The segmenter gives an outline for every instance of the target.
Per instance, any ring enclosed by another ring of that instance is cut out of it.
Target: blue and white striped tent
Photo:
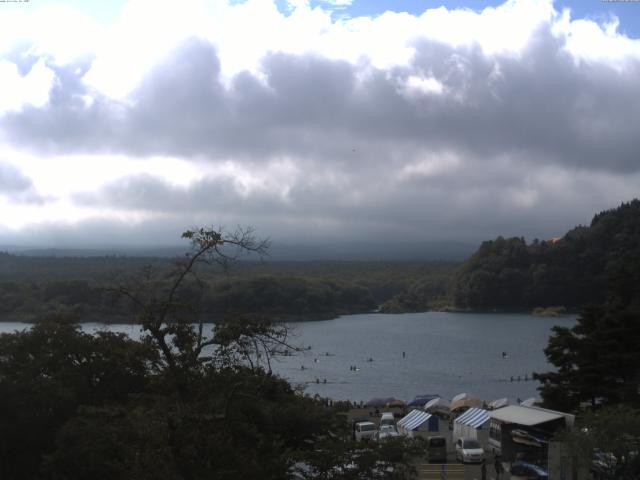
[[[453,442],[456,442],[458,438],[471,438],[477,440],[482,447],[486,449],[488,445],[488,438],[490,419],[488,411],[480,408],[471,408],[465,412],[454,420],[453,431]]]
[[[487,422],[489,421],[488,411],[478,408],[471,408],[455,419],[455,422],[464,425],[474,428],[479,428]]]
[[[409,436],[423,435],[430,432],[436,435],[439,431],[439,418],[420,410],[412,410],[411,412],[397,422],[398,431],[402,434]]]

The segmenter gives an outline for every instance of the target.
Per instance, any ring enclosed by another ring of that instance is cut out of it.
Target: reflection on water
[[[430,312],[426,313],[394,315],[372,314],[344,316],[334,320],[290,324],[295,345],[312,347],[290,357],[278,357],[273,363],[274,370],[293,383],[305,385],[307,393],[341,399],[364,401],[377,396],[391,396],[410,401],[416,394],[436,393],[448,399],[458,393],[467,392],[488,400],[507,397],[513,401],[537,395],[537,383],[530,380],[532,371],[544,371],[549,368],[542,350],[546,346],[552,325],[572,326],[576,318],[544,318],[521,314],[472,314]],[[91,323],[82,325],[85,331],[95,331],[102,328],[125,333],[136,339],[140,334],[140,327],[133,325],[104,325]],[[0,333],[28,327],[25,323],[0,323]],[[508,352],[504,359],[502,352]]]

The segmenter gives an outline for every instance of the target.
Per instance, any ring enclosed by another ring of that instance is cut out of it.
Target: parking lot
[[[441,464],[429,464],[424,457],[416,457],[413,462],[418,472],[418,478],[421,480],[429,480],[433,479],[440,480],[481,480],[481,466],[478,464],[461,464],[456,460],[454,452],[449,452],[447,456],[447,462],[443,469]],[[379,420],[379,416],[365,409],[355,409],[350,411],[347,418],[351,422],[358,420],[368,420],[378,424]],[[486,471],[486,480],[496,480],[496,475],[493,466],[493,458],[487,456]],[[505,480],[508,476],[503,473],[500,480]],[[395,412],[400,410],[391,408],[385,410]]]

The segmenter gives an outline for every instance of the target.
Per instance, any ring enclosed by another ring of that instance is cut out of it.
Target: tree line
[[[256,278],[206,282],[189,279],[180,293],[180,301],[191,305],[203,316],[216,321],[227,315],[259,313],[281,319],[294,319],[333,318],[341,314],[369,312],[377,306],[370,290],[361,285],[314,278],[262,276]],[[109,283],[97,284],[84,280],[55,280],[41,283],[29,282],[0,282],[0,317],[9,320],[37,321],[53,314],[62,313],[80,317],[87,321],[116,322],[126,320],[130,315],[130,307],[128,303],[114,296],[108,287]],[[162,288],[166,282],[161,279],[154,284],[154,288]]]
[[[292,262],[249,261],[242,260],[235,263],[233,269],[224,271],[205,264],[201,267],[198,278],[187,279],[181,291],[181,299],[195,308],[204,316],[216,321],[226,315],[235,314],[264,313],[280,319],[298,320],[334,318],[339,315],[368,312],[398,294],[407,290],[416,280],[433,276],[439,278],[450,274],[456,264],[433,262],[334,262],[326,261]],[[172,259],[144,257],[30,257],[0,252],[0,320],[36,321],[52,314],[61,313],[82,317],[86,321],[99,321],[112,322],[125,321],[131,316],[128,304],[110,294],[108,288],[115,283],[171,269]],[[155,282],[160,286],[165,280],[157,278]]]

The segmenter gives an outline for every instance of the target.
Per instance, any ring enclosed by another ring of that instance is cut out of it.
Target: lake
[[[549,370],[543,351],[554,325],[573,326],[576,317],[550,318],[519,314],[425,312],[413,314],[367,314],[343,316],[333,320],[289,323],[294,337],[293,344],[312,347],[291,357],[278,357],[273,363],[274,370],[292,383],[306,386],[306,392],[336,399],[358,401],[380,396],[391,396],[408,401],[418,394],[433,393],[449,398],[463,391],[487,400],[505,397],[513,400],[537,396],[537,382],[524,380],[525,375],[530,378],[533,371]],[[102,329],[124,332],[135,338],[140,335],[140,327],[133,325],[106,325],[89,323],[82,326],[87,332]],[[22,322],[0,322],[0,332],[7,332],[30,327]],[[503,358],[502,352],[507,352],[507,359]]]

